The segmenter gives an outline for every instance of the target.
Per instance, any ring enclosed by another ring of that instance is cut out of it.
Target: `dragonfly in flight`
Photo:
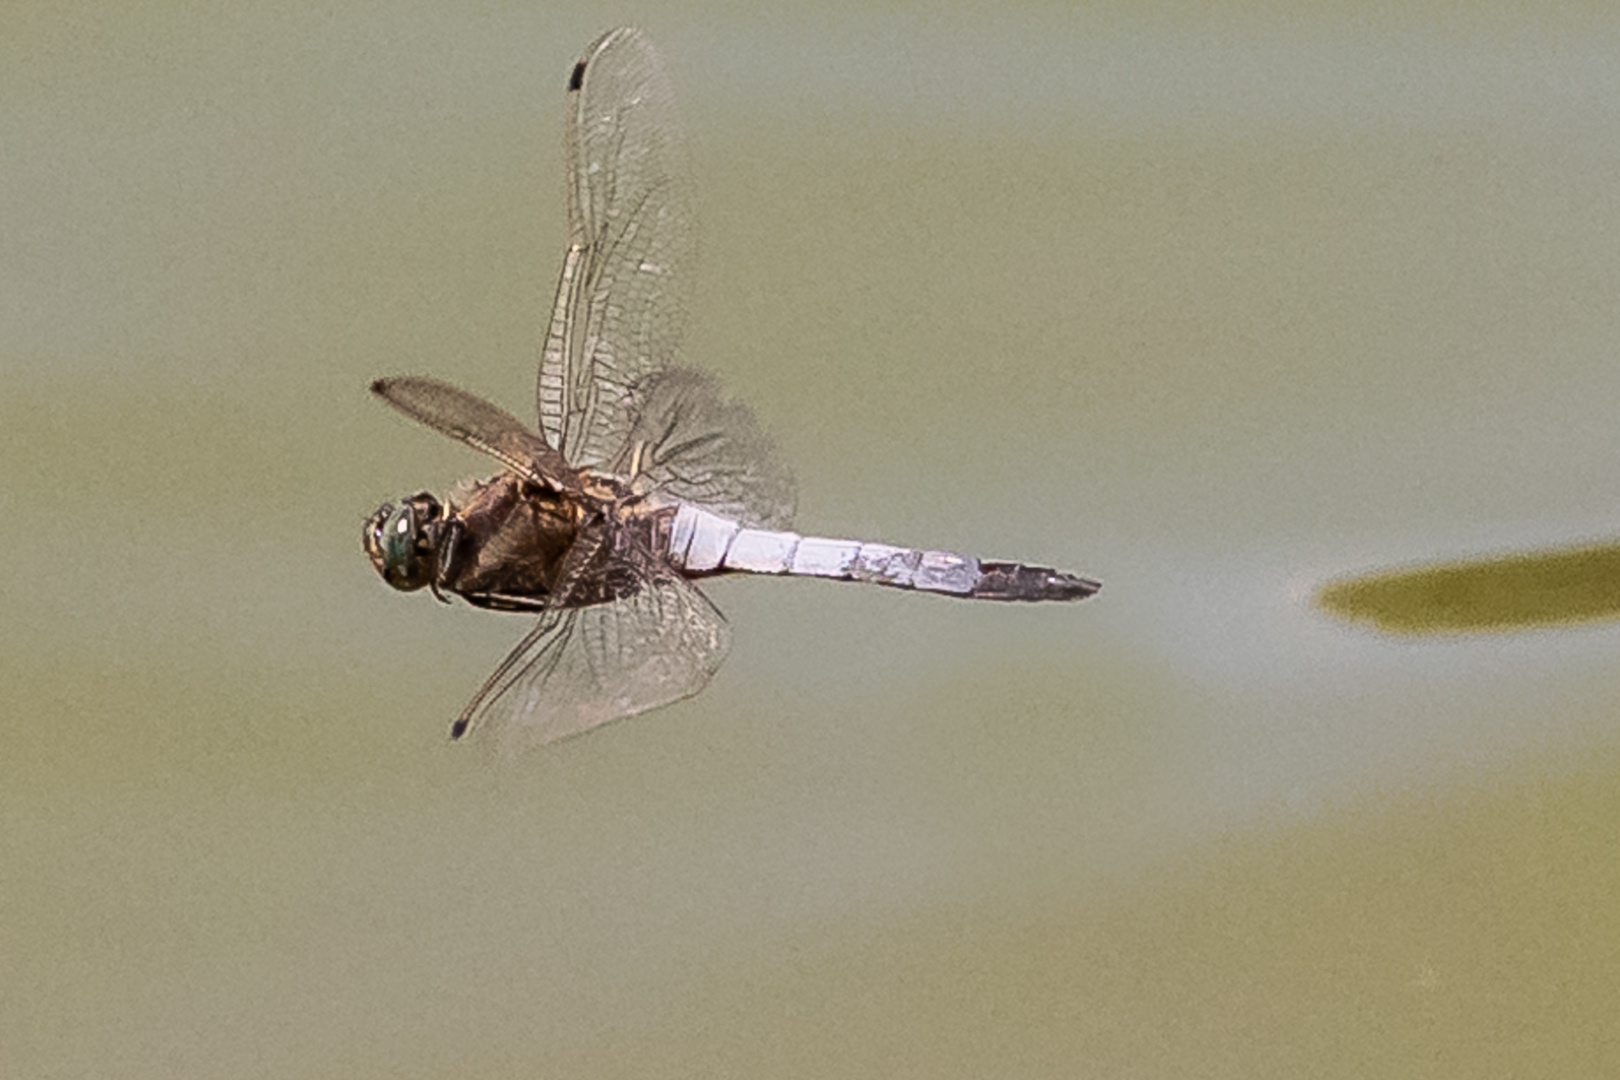
[[[712,376],[675,365],[694,244],[687,164],[670,86],[654,48],[639,30],[620,27],[600,37],[570,69],[566,99],[567,246],[537,377],[538,430],[478,397],[435,379],[411,376],[380,379],[370,389],[404,415],[493,457],[504,469],[491,479],[462,481],[441,501],[425,491],[381,506],[364,525],[364,546],[377,572],[395,589],[451,593],[485,609],[532,614],[538,620],[452,722],[452,739],[480,727],[502,727],[546,743],[695,694],[706,684],[730,648],[727,623],[693,582],[726,573],[800,575],[863,582],[963,598],[1008,601],[1074,601],[1096,593],[1098,582],[1049,568],[876,543],[802,536],[789,530],[795,503],[793,481],[747,408],[725,399]]]

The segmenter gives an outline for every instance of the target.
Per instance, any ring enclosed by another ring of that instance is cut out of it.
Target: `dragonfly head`
[[[442,505],[431,495],[424,492],[403,499],[399,505],[384,503],[366,522],[363,537],[364,546],[376,570],[388,584],[401,591],[413,591],[433,584],[439,568],[439,541],[445,525]]]

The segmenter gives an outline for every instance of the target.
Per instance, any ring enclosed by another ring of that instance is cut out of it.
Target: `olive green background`
[[[1514,632],[1387,635],[1314,606],[1323,585],[1382,570],[1612,541],[1620,532],[1620,22],[1601,5],[1369,8],[1365,5],[721,5],[34,3],[8,3],[0,43],[0,1065],[5,1077],[1603,1077],[1620,1071],[1620,627],[1605,617]],[[525,414],[562,242],[561,97],[568,64],[600,30],[634,20],[662,45],[686,116],[697,172],[703,270],[687,352],[752,405],[799,473],[801,529],[1048,563],[1103,578],[1101,596],[1076,607],[998,607],[816,582],[728,579],[708,589],[735,627],[734,655],[701,697],[558,746],[512,757],[446,741],[446,724],[525,623],[387,590],[360,553],[360,524],[379,502],[490,466],[370,400],[370,378],[432,372]]]

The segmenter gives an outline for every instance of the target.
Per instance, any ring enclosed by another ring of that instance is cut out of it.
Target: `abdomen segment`
[[[986,561],[950,552],[895,547],[876,543],[802,536],[795,533],[746,528],[734,521],[681,503],[669,528],[669,558],[674,565],[691,575],[734,572],[822,577],[920,590],[971,599],[1034,601],[1085,599],[1099,590],[1100,582],[1053,569],[1003,561]]]

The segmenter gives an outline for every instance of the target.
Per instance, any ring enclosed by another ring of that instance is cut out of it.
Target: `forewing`
[[[791,526],[797,494],[791,472],[782,464],[771,439],[761,431],[750,409],[724,397],[714,376],[688,369],[674,368],[650,377],[637,391],[631,428],[625,445],[609,471],[630,478],[638,488],[648,487],[749,525],[780,529]]]
[[[611,581],[615,599],[579,608],[547,608],[534,628],[497,669],[452,729],[456,736],[475,727],[515,743],[547,743],[696,694],[705,686],[730,649],[729,629],[721,615],[699,591],[640,547],[602,557],[605,546],[599,544],[579,585],[596,589]]]
[[[400,376],[372,382],[371,391],[411,418],[489,455],[541,486],[558,487],[567,470],[561,457],[547,445],[545,438],[499,407],[447,383],[424,377]]]
[[[636,29],[622,28],[608,32],[589,48],[570,73],[566,119],[569,242],[539,373],[538,412],[547,438],[576,466],[601,467],[624,445],[631,421],[630,400],[638,383],[670,362],[678,346],[685,306],[685,280],[694,244],[688,164],[670,85],[651,43]]]

